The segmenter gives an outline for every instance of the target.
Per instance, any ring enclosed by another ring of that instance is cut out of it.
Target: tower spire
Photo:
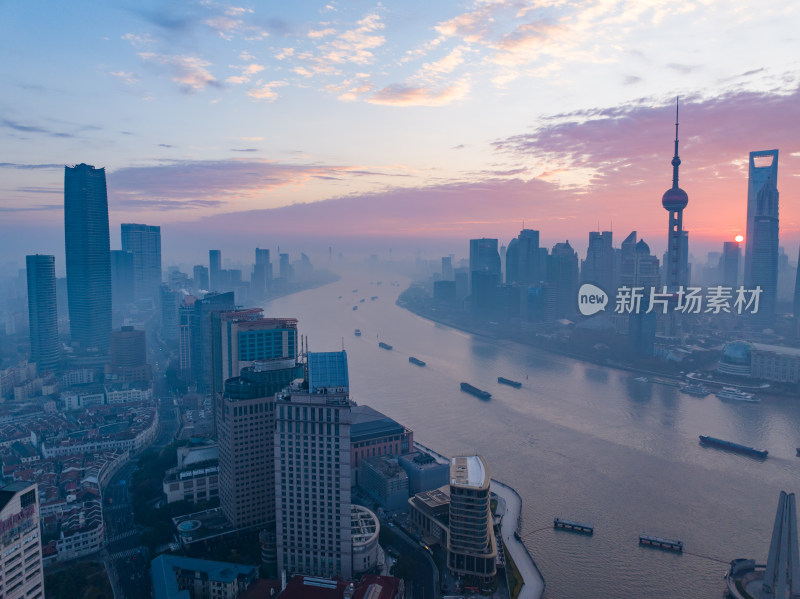
[[[673,188],[677,189],[679,186],[679,168],[681,161],[678,154],[678,145],[679,141],[678,138],[679,116],[679,97],[676,97],[676,125],[674,157],[671,162],[673,166]]]

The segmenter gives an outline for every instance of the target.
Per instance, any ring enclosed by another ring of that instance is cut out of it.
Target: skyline
[[[2,206],[0,248],[11,262],[35,252],[57,255],[57,272],[63,272],[63,165],[84,162],[107,169],[113,247],[119,247],[119,223],[136,222],[164,226],[164,256],[173,262],[179,250],[195,252],[219,244],[191,245],[194,238],[235,233],[240,244],[297,246],[297,238],[325,237],[324,245],[356,236],[380,250],[389,238],[418,245],[430,238],[465,246],[468,237],[497,237],[506,244],[524,226],[542,231],[543,246],[567,239],[583,255],[588,231],[613,229],[619,238],[635,228],[659,256],[666,244],[660,198],[670,182],[674,97],[681,95],[681,184],[693,199],[684,216],[696,259],[746,230],[748,152],[780,149],[781,245],[794,257],[800,236],[800,92],[791,16],[798,10],[782,1],[752,9],[750,2],[674,6],[662,1],[642,5],[604,0],[575,6],[555,1],[529,5],[493,2],[389,5],[362,3],[285,7],[231,6],[210,2],[170,5],[92,6],[93,20],[77,18],[83,11],[49,3],[47,13],[22,5],[0,7],[4,46],[20,60],[3,65],[5,129],[0,155]],[[34,22],[42,35],[29,35]]]

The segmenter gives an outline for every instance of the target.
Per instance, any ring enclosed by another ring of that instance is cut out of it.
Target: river
[[[349,273],[335,283],[275,300],[264,307],[266,316],[297,317],[301,334],[308,335],[310,351],[347,350],[352,398],[372,406],[414,430],[416,440],[446,455],[479,453],[487,459],[492,476],[515,487],[523,498],[523,537],[547,582],[547,599],[593,597],[648,598],[720,598],[724,592],[723,573],[729,560],[742,556],[765,562],[779,491],[799,492],[800,458],[795,457],[795,447],[800,446],[800,402],[789,398],[765,398],[761,404],[725,403],[711,395],[702,399],[682,394],[678,389],[634,380],[637,375],[582,362],[520,344],[480,337],[431,322],[394,305],[410,280],[397,275]],[[698,445],[700,433],[770,450],[766,462]],[[644,533],[683,540],[685,551],[682,555],[638,546],[638,534]],[[551,529],[555,516],[594,523],[595,536],[589,537]],[[489,402],[459,391],[462,380],[493,393]],[[524,382],[521,390],[497,384],[498,375]],[[428,363],[421,368],[407,362],[412,355]],[[379,349],[378,340],[391,344],[394,350]]]

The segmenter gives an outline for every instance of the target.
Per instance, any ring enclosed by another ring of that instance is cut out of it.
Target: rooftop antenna
[[[676,98],[676,125],[674,157],[671,162],[673,166],[673,188],[678,188],[679,167],[681,163],[681,161],[678,155],[678,148],[679,142],[678,138],[679,116],[679,95]]]

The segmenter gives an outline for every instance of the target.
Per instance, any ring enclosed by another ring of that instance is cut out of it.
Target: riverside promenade
[[[502,517],[500,528],[504,547],[513,560],[524,582],[517,599],[541,599],[545,589],[545,581],[528,550],[522,541],[515,536],[521,519],[522,500],[518,493],[511,487],[492,478],[490,490],[505,501],[505,512]]]
[[[523,585],[516,599],[539,599],[543,597],[546,585],[542,575],[525,545],[515,534],[520,526],[522,499],[514,488],[492,478],[490,490],[505,502],[505,510],[502,515],[500,527],[503,545],[513,560],[523,580]],[[443,463],[449,463],[449,458],[418,442],[414,442],[415,447],[432,455]]]

